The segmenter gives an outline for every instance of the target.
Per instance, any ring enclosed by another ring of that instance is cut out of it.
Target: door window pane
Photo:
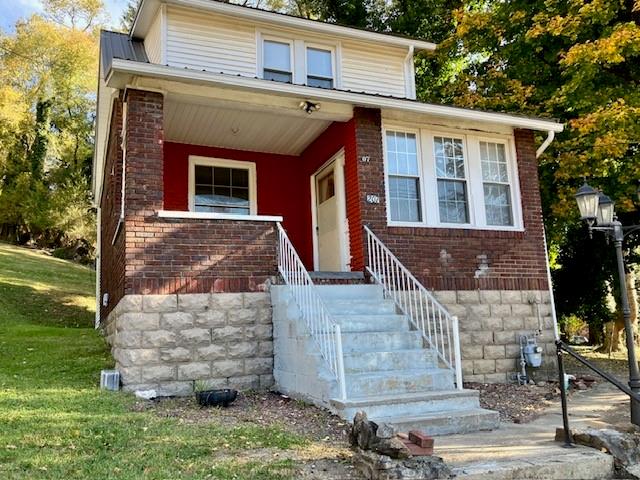
[[[483,184],[486,219],[487,225],[496,226],[513,226],[512,204],[505,145],[501,143],[486,142],[480,141],[480,157],[482,169]]]
[[[440,222],[445,223],[458,223],[462,224],[469,223],[469,213],[464,152],[462,139],[437,136],[439,137],[434,137],[434,152],[436,168]]]
[[[290,44],[282,42],[271,41],[265,40],[263,44],[263,78],[269,80],[274,80],[284,82],[292,82],[292,74],[291,61]]]
[[[194,209],[198,212],[208,212],[250,215],[249,188],[249,169],[195,165],[195,186]]]
[[[318,181],[318,204],[321,204],[335,196],[335,191],[334,172],[332,171],[327,174]]]
[[[392,221],[415,222],[422,222],[422,215],[419,166],[417,152],[417,135],[412,133],[392,131],[386,131],[386,149],[389,190],[389,201],[390,217]]]

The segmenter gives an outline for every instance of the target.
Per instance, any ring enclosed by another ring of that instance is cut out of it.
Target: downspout
[[[547,279],[549,288],[551,312],[553,323],[555,340],[560,340],[560,335],[559,331],[556,311],[554,293],[549,258],[546,231],[543,225],[543,235],[545,256],[547,273]],[[553,141],[555,137],[555,132],[550,130],[545,140],[536,151],[536,159],[539,158]]]
[[[100,327],[101,319],[100,310],[101,312],[101,298],[100,294],[101,290],[101,207],[97,205],[97,212],[96,227],[97,231],[96,246],[97,251],[95,260],[96,264],[95,272],[96,272],[95,286],[96,290],[96,305],[95,322],[94,326],[96,330]]]
[[[415,79],[414,64],[413,66],[414,56],[414,45],[409,46],[407,55],[406,55],[404,63],[405,63],[405,94],[407,98],[414,99],[416,98]]]
[[[549,130],[547,136],[545,140],[536,151],[536,158],[539,158],[553,141],[555,137],[555,133],[553,130]]]
[[[120,214],[111,244],[114,245],[124,222],[125,212],[125,188],[126,166],[126,143],[127,133],[126,129],[127,121],[127,104],[125,99],[122,106],[122,127],[121,134],[122,164],[121,187],[121,197]],[[124,97],[126,99],[126,91]]]

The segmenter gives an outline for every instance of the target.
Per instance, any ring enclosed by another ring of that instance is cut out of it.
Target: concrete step
[[[360,373],[377,371],[396,370],[401,370],[424,367],[425,368],[437,368],[437,358],[434,351],[427,349],[412,349],[410,350],[382,351],[370,352],[357,352],[344,355],[344,367],[346,373]]]
[[[315,285],[349,285],[360,284],[367,285],[368,283],[364,275],[364,272],[338,272],[316,271],[309,271],[308,273]]]
[[[423,341],[420,333],[416,331],[398,332],[390,331],[392,332],[361,332],[343,333],[342,337],[343,351],[345,355],[350,353],[361,352],[391,351],[419,349],[423,347]]]
[[[438,412],[450,411],[471,410],[479,408],[479,393],[474,390],[450,390],[437,392],[423,391],[410,393],[387,395],[376,395],[359,398],[350,398],[346,400],[339,400],[335,399],[331,401],[332,406],[339,412],[340,416],[352,421],[357,411],[365,411],[369,418],[384,417],[400,417],[422,415]]]
[[[466,433],[482,430],[490,430],[498,428],[499,424],[499,414],[496,412],[480,408],[464,410],[451,410],[440,412],[436,412],[424,415],[404,416],[384,416],[371,418],[374,422],[379,423],[383,422],[393,427],[394,431],[399,432],[407,432],[410,430],[420,430],[431,436]]]
[[[368,314],[397,314],[395,304],[392,300],[386,299],[331,299],[325,301],[330,313],[335,315]]]
[[[445,390],[450,390],[454,389],[453,373],[449,370],[433,368],[435,369],[421,369],[358,373],[359,374],[346,374],[347,397],[363,397],[378,394],[382,392],[389,394],[402,394],[411,392]]]
[[[528,447],[524,456],[522,447],[516,450],[519,454],[519,458],[514,459],[493,458],[490,454],[486,456],[486,460],[479,462],[467,462],[462,466],[452,465],[452,472],[457,480],[604,480],[618,478],[615,474],[613,456],[587,447],[579,447],[562,452],[554,451],[546,451],[542,448]],[[448,465],[450,461],[445,457],[445,461]],[[442,455],[437,450],[435,454]]]
[[[325,301],[340,300],[364,300],[368,301],[373,300],[384,300],[382,287],[377,285],[358,284],[360,285],[317,285],[316,290]]]
[[[333,318],[341,327],[343,332],[373,332],[396,331],[405,332],[410,331],[410,323],[408,318],[403,315],[390,314],[368,315],[359,314],[357,315],[334,315]]]

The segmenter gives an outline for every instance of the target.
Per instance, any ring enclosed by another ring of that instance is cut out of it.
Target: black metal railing
[[[568,415],[566,390],[565,385],[565,373],[563,359],[563,351],[587,367],[601,377],[629,396],[632,402],[640,402],[640,396],[613,376],[595,365],[581,355],[576,352],[569,346],[560,340],[556,340],[556,348],[558,365],[559,379],[559,383],[561,394],[561,399],[565,447],[573,447],[573,444],[570,433]]]

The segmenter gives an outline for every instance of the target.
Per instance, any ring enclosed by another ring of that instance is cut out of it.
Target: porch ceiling
[[[321,133],[330,125],[331,121],[324,119],[313,118],[305,114],[291,115],[265,110],[250,110],[240,105],[236,106],[211,104],[168,97],[165,103],[165,137],[168,141],[184,143],[281,154],[298,155]]]

